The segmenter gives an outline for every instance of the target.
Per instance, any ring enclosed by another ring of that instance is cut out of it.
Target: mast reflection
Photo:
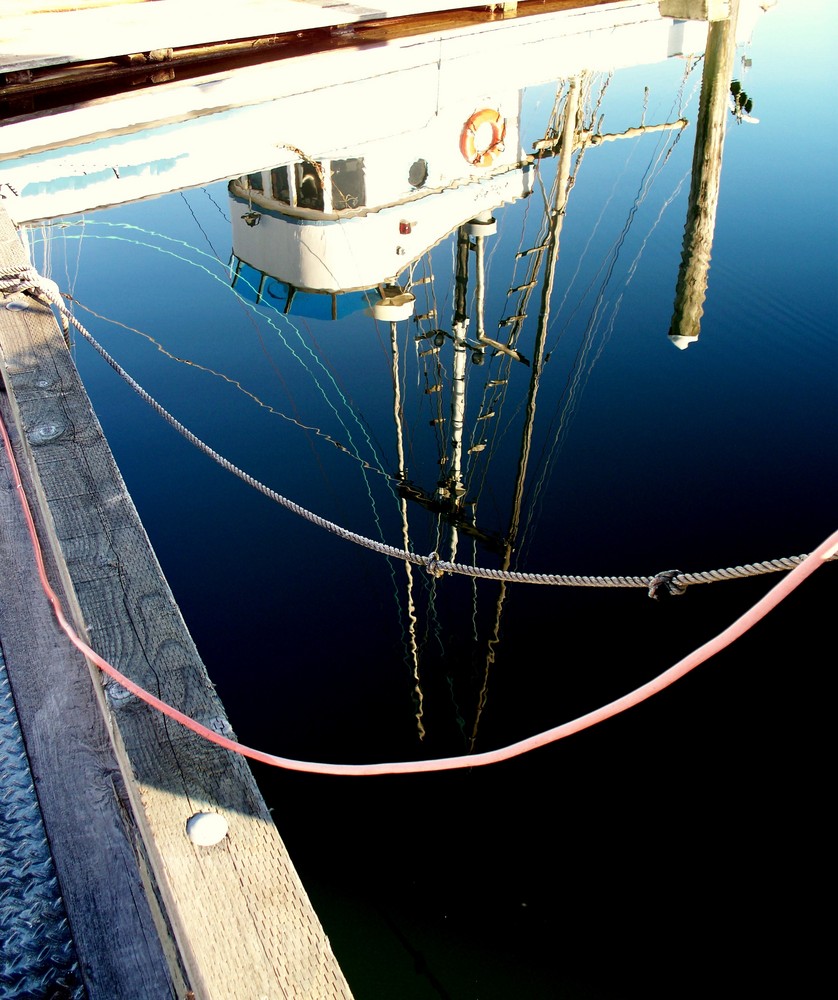
[[[501,572],[512,568],[521,523],[562,232],[575,173],[585,151],[608,141],[636,138],[648,131],[680,132],[687,124],[683,118],[603,136],[596,120],[600,100],[592,99],[594,73],[557,82],[552,112],[531,153],[520,147],[517,120],[491,118],[491,127],[470,138],[473,115],[463,128],[461,179],[447,188],[431,170],[432,157],[407,171],[409,188],[399,191],[365,150],[349,160],[306,156],[229,182],[233,243],[230,281],[257,303],[269,300],[287,314],[339,317],[363,307],[372,320],[389,325],[397,467],[394,472],[404,548],[414,550],[411,510],[421,509],[432,522],[437,554],[446,560],[492,558]],[[456,654],[447,680],[451,691],[468,681],[470,711],[461,710],[462,698],[454,698],[464,745],[474,750],[501,639],[508,583],[470,583],[473,625],[471,650]],[[488,335],[486,249],[498,232],[497,212],[507,203],[531,196],[537,184],[544,197],[536,244],[516,251],[516,260],[526,272],[509,289],[495,336]],[[441,588],[461,590],[453,581],[419,578],[405,565],[406,609],[405,658],[412,674],[417,732],[421,740],[427,733],[425,679],[432,635],[439,627]],[[506,403],[519,417],[506,420],[501,435],[517,425],[520,437],[504,529],[483,527],[476,513],[497,444],[501,414]],[[422,398],[433,406],[429,425],[437,443],[436,475],[409,469],[405,443],[412,420],[404,411],[409,394],[403,362],[411,353],[421,374]],[[430,251],[444,240],[451,240],[453,275],[449,322],[436,294]],[[549,198],[544,190],[543,164],[555,159]],[[490,587],[497,593],[478,622],[477,603],[484,604]],[[450,652],[441,639],[438,660],[450,663]],[[469,392],[482,395],[476,408],[469,405]],[[512,377],[513,369],[527,373],[526,383]],[[463,553],[462,539],[470,541],[470,553]]]
[[[287,75],[260,104],[197,111],[184,132],[146,123],[144,135],[99,136],[92,142],[0,163],[0,187],[17,220],[52,217],[227,178],[232,242],[228,281],[243,298],[293,317],[352,318],[352,335],[383,323],[388,335],[396,461],[386,474],[405,547],[426,550],[423,538],[445,559],[487,562],[504,571],[521,561],[549,473],[588,377],[603,349],[591,347],[621,242],[647,189],[637,194],[624,227],[593,280],[602,282],[578,353],[570,365],[543,451],[540,477],[531,472],[536,410],[551,352],[546,341],[557,310],[553,298],[568,200],[584,156],[613,143],[660,132],[663,163],[688,124],[678,111],[654,124],[643,119],[622,131],[603,132],[600,106],[614,68],[678,59],[685,64],[682,88],[698,55],[707,49],[692,178],[686,239],[670,336],[679,347],[696,339],[705,292],[720,172],[724,117],[740,8],[757,11],[757,0],[711,5],[728,13],[707,28],[705,4],[670,0],[659,5],[602,5],[545,19],[524,18],[473,34],[427,39],[321,61],[341,86],[301,87],[299,70],[286,63]],[[406,589],[404,642],[412,678],[419,738],[428,734],[427,663],[450,667],[447,685],[468,690],[454,696],[461,739],[474,748],[510,600],[507,584],[473,583],[417,575],[407,566],[392,573]],[[503,289],[492,276],[492,259],[515,235],[504,231],[504,208],[522,200],[536,221],[507,258]],[[527,115],[527,88],[553,87],[551,107],[539,114],[535,142]],[[446,631],[443,614],[457,616],[456,626]],[[416,429],[420,424],[429,443],[420,449]],[[452,287],[442,296],[439,277]]]

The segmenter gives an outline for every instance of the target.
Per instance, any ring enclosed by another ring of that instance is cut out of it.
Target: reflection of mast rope
[[[357,406],[349,391],[341,383],[340,377],[322,350],[316,337],[306,321],[301,321],[312,344],[316,350],[320,365],[329,375],[338,392],[350,411],[356,414],[356,420],[362,428],[373,453],[383,453],[384,449],[366,418]],[[358,455],[354,455],[364,468],[370,468],[383,476],[387,480],[394,478],[388,474],[383,467],[376,468],[371,466]]]
[[[296,335],[301,345],[325,374],[366,440],[376,465],[371,465],[363,459],[350,431],[337,406],[330,398],[314,370],[308,366],[302,355],[297,353],[285,337],[277,324],[268,316],[266,320],[294,359],[299,363],[312,379],[325,403],[331,409],[346,435],[349,447],[339,444],[338,448],[358,461],[361,475],[365,486],[373,517],[379,536],[383,542],[384,533],[367,470],[375,471],[384,477],[388,487],[395,498],[396,494],[391,478],[385,471],[365,426],[342,392],[334,377],[304,339],[298,328],[285,317],[286,323]],[[189,259],[183,255],[159,246],[119,236],[96,237],[98,238],[126,242],[152,249],[198,268],[206,273],[216,281],[221,281],[220,277],[203,264]],[[100,222],[96,225],[135,231],[154,236],[171,244],[188,248],[202,257],[212,259],[214,264],[218,261],[187,242],[125,223]],[[390,571],[395,587],[395,568],[390,564]],[[58,299],[62,310],[67,310],[59,294]],[[241,296],[234,292],[237,301],[243,303]],[[396,602],[399,603],[398,592],[396,587]],[[250,306],[252,311],[256,312],[255,307]],[[319,465],[319,456],[315,456]],[[98,347],[91,338],[91,343]],[[73,320],[74,325],[79,325]]]
[[[398,617],[402,628],[402,637],[406,647],[405,659],[410,661],[410,667],[414,683],[414,701],[418,736],[421,742],[425,735],[425,729],[422,721],[424,696],[421,685],[416,629],[418,621],[415,610],[413,568],[408,562],[404,564],[407,586],[407,616],[409,624],[406,635],[401,612]],[[396,427],[398,463],[398,476],[404,479],[405,471],[403,440],[401,431],[402,421],[402,411],[398,343],[395,323],[391,323],[392,376],[393,380],[393,414]],[[399,499],[399,507],[402,521],[403,543],[406,550],[410,544],[408,523],[407,498],[402,495]]]
[[[616,177],[610,193],[602,207],[596,223],[589,235],[584,249],[577,259],[576,271],[567,286],[551,327],[556,323],[563,310],[569,294],[575,283],[593,240],[608,207],[613,199],[622,179],[625,174],[638,146],[634,146],[623,164],[620,174]],[[681,128],[661,159],[662,137],[657,144],[657,159],[647,170],[644,179],[649,178],[645,193],[641,182],[642,203],[656,176],[667,162],[683,132]],[[547,352],[545,360],[549,360],[559,341],[568,328],[583,302],[606,265],[608,259],[615,248],[612,246],[596,273],[580,298],[570,315],[565,321],[552,346]],[[683,117],[684,104],[683,93],[687,79],[695,67],[696,62],[691,62],[686,66],[677,97],[678,106],[677,111],[678,118]],[[607,87],[606,83],[591,116],[591,130],[594,126],[593,119]],[[644,91],[643,116],[644,120],[647,110],[649,93],[648,88]],[[574,170],[574,178],[585,151],[584,145]],[[676,113],[674,101],[670,109],[669,117]]]
[[[441,361],[439,348],[433,344],[431,349],[427,348],[428,339],[433,330],[426,331],[422,325],[430,316],[439,321],[430,252],[422,258],[423,274],[419,282],[414,280],[415,266],[411,268],[408,287],[412,288],[421,284],[425,286],[425,296],[427,308],[424,313],[413,319],[419,332],[414,339],[414,347],[417,363],[417,378],[421,367],[424,378],[424,394],[434,397],[430,404],[432,410],[436,415],[431,419],[430,424],[434,430],[437,441],[438,452],[442,457],[445,448],[444,421],[441,390],[445,375]],[[433,376],[429,367],[429,358],[434,370]],[[425,350],[419,350],[424,342]],[[411,449],[413,441],[413,432],[411,438]],[[429,349],[434,353],[428,354]]]
[[[366,470],[375,472],[383,477],[390,483],[391,479],[380,464],[377,468],[363,459],[356,447],[353,451],[346,447],[318,428],[312,428],[304,424],[298,417],[290,418],[264,403],[242,386],[239,382],[229,379],[220,373],[212,372],[220,377],[228,380],[237,388],[251,398],[261,406],[291,422],[306,432],[313,431],[316,436],[322,437],[336,447],[343,453],[353,458],[361,464],[362,471],[375,522],[383,539],[383,532],[374,499],[371,486],[365,474]],[[245,314],[253,326],[263,351],[286,392],[296,414],[296,404],[278,366],[274,362],[267,349],[258,326],[254,320],[252,313],[246,312]],[[181,191],[181,197],[188,208],[195,223],[201,232],[217,260],[224,267],[224,263],[195,214],[184,193]],[[313,443],[309,437],[309,444],[313,455],[325,482],[331,488],[328,477]],[[325,361],[312,333],[307,329],[310,339],[315,345],[321,357],[320,363],[325,368]],[[204,189],[209,199],[215,206],[224,219],[228,221],[225,215],[209,193]],[[338,383],[336,375],[332,372],[332,380],[342,398],[346,399]],[[346,431],[348,439],[352,443],[351,434],[337,415],[339,420]],[[315,164],[322,185],[323,180],[319,164]],[[173,357],[158,344],[158,348],[166,355]],[[371,446],[370,437],[371,432],[368,427],[367,439]],[[300,151],[292,147],[297,152],[305,159],[305,155]],[[241,306],[245,305],[239,297],[238,301]],[[314,382],[318,384],[316,378],[312,375]],[[149,338],[152,342],[157,343],[153,338]],[[212,370],[205,368],[206,372]],[[391,569],[393,576],[395,571]]]
[[[662,218],[666,210],[678,195],[689,174],[688,170],[678,183],[674,191],[662,206],[655,221],[643,241],[633,261],[628,270],[624,286],[617,298],[612,309],[605,332],[601,338],[596,353],[588,365],[578,391],[578,395],[582,394],[587,384],[588,379],[609,341],[614,330],[626,289],[631,282],[647,244]]]
[[[270,317],[266,317],[266,321],[276,333],[285,347],[312,379],[327,406],[331,409],[346,434],[350,447],[355,450],[349,452],[360,458],[360,454],[349,429],[337,407],[331,399],[315,373],[287,339],[279,327]],[[302,336],[299,330],[283,315],[284,321],[297,337],[301,345],[332,383],[347,410],[365,438],[374,457],[377,468],[383,472],[383,466],[363,424],[342,394],[328,370],[323,367],[321,359],[313,352]],[[187,242],[131,224],[87,220],[87,224],[142,233],[188,249],[217,263],[217,258],[205,253]],[[218,275],[202,264],[157,245],[119,236],[97,236],[96,238],[131,243],[138,246],[143,246],[203,270],[216,281],[221,281]]]
[[[493,413],[490,436],[484,441],[485,428],[476,421],[470,432],[469,463],[465,483],[467,489],[478,496],[482,495],[488,477],[490,463],[498,445],[511,421],[504,425],[503,414],[514,362],[508,354],[497,354],[497,376],[485,379],[478,414]],[[518,292],[517,304],[512,307],[516,316],[524,316],[541,267],[541,254],[515,254],[509,290]],[[543,246],[548,229],[547,218],[557,182],[554,178],[549,200],[542,176],[541,160],[536,160],[534,166],[534,178],[537,182],[547,209],[541,219],[533,246]],[[524,244],[531,202],[527,199],[521,225],[518,245],[520,250]],[[510,325],[508,347],[516,346],[523,323],[519,320]],[[501,311],[500,326],[509,323],[510,293]],[[525,260],[526,280],[517,289],[519,260]],[[548,135],[553,129],[560,98],[558,94],[546,131]],[[495,252],[500,244],[499,240],[495,245]],[[475,459],[482,459],[479,466]]]
[[[517,572],[443,561],[434,553],[424,556],[373,540],[335,524],[286,498],[239,468],[205,443],[175,418],[123,369],[68,310],[55,283],[44,278],[30,267],[0,278],[0,291],[7,295],[19,292],[32,292],[56,307],[110,366],[144,401],[170,424],[179,434],[222,467],[262,494],[290,511],[346,540],[378,553],[424,567],[432,577],[439,577],[447,573],[494,580],[545,585],[589,587],[645,588],[650,596],[656,597],[658,592],[683,593],[688,585],[741,578],[792,569],[808,558],[807,554],[699,573],[683,573],[677,570],[671,570],[651,576],[619,576],[613,577]]]
[[[379,535],[383,539],[384,533],[367,470],[369,466],[361,457],[360,450],[338,406],[330,397],[315,370],[307,364],[303,354],[297,352],[276,323],[268,316],[266,321],[276,333],[283,345],[312,379],[326,405],[333,413],[346,435],[348,447],[339,446],[348,454],[358,460],[361,477],[365,486],[372,513]],[[295,334],[300,344],[331,383],[345,409],[365,439],[374,463],[372,469],[382,474],[395,498],[395,490],[385,470],[365,425],[341,390],[334,377],[303,337],[299,329],[289,320],[283,316],[287,325]],[[130,243],[148,248],[199,268],[215,280],[221,282],[221,278],[202,263],[193,261],[183,255],[159,246],[120,236],[97,236],[97,238]],[[178,246],[186,247],[202,257],[210,258],[216,264],[218,259],[211,256],[186,242],[127,223],[100,222],[95,225],[144,233]],[[242,303],[242,297],[234,292],[237,300]]]
[[[229,224],[230,220],[226,213],[215,200],[212,195],[206,187],[202,187],[201,189],[208,199],[214,206],[225,221]]]
[[[273,766],[311,773],[351,776],[439,771],[468,768],[496,763],[516,757],[591,727],[640,703],[672,684],[740,637],[764,617],[838,549],[838,532],[834,533],[806,558],[805,563],[779,583],[747,612],[709,641],[647,683],[603,706],[556,727],[508,746],[486,752],[432,760],[359,764],[336,764],[294,760],[251,748],[198,722],[141,687],[106,661],[81,639],[66,619],[57,596],[49,582],[33,516],[25,494],[6,425],[0,415],[0,430],[17,494],[31,539],[39,580],[59,625],[76,649],[111,679],[148,705],[207,741],[249,759]],[[0,278],[0,291],[12,282]],[[41,290],[52,297],[41,285]]]
[[[560,401],[561,406],[553,416],[551,427],[555,426],[558,416],[558,425],[549,443],[542,451],[540,476],[534,485],[526,522],[519,545],[519,558],[527,552],[532,538],[532,528],[540,513],[544,492],[557,456],[563,447],[569,425],[575,415],[580,400],[591,374],[611,336],[626,288],[633,277],[639,260],[652,233],[684,182],[684,178],[677,184],[675,193],[665,201],[631,264],[623,287],[610,313],[610,323],[605,314],[606,295],[622,250],[640,208],[644,203],[653,185],[662,172],[683,131],[680,130],[667,148],[661,138],[644,173],[620,234],[611,246],[605,259],[583,295],[584,299],[599,276],[605,272]]]
[[[598,313],[606,290],[612,276],[623,245],[628,235],[640,206],[644,203],[655,181],[668,160],[681,135],[680,130],[668,148],[664,150],[662,139],[658,143],[657,148],[641,179],[640,184],[620,234],[610,247],[598,269],[592,278],[571,315],[565,323],[562,332],[566,329],[599,277],[605,272],[605,277],[598,293],[594,311],[594,317]],[[610,195],[599,216],[597,227],[616,191],[621,178],[626,172],[628,164],[633,156],[633,149],[624,165],[620,175],[615,182]],[[591,244],[592,235],[586,244],[585,253]],[[577,171],[581,158],[581,154],[576,166]],[[577,274],[581,263],[581,259],[577,267]],[[567,297],[566,293],[561,306]]]
[[[125,323],[102,315],[72,296],[66,296],[79,308],[99,319],[141,336],[156,347],[158,351],[171,360],[206,373],[220,379],[233,387],[269,413],[321,438],[349,457],[358,462],[366,469],[393,481],[393,477],[385,471],[376,467],[352,452],[344,445],[319,427],[305,423],[297,417],[288,414],[261,399],[238,380],[226,374],[187,358],[171,353],[151,335],[144,331]]]
[[[555,317],[551,324],[551,328],[558,320],[564,310],[569,295],[574,286],[604,217],[614,198],[623,177],[634,154],[633,148],[624,162],[621,172],[615,179],[608,197],[602,205],[596,222],[589,232],[587,241],[581,253],[577,255],[575,271],[566,286],[563,296],[555,313]],[[559,331],[551,348],[547,350],[545,357],[545,363],[549,361],[552,354],[563,335],[569,327],[605,265],[604,261],[598,270]],[[574,171],[574,177],[581,161],[581,155]]]
[[[529,301],[542,269],[542,255],[547,252],[549,262],[553,254],[558,252],[556,242],[567,200],[586,148],[584,141],[574,160],[574,140],[580,123],[579,112],[581,101],[571,99],[576,85],[572,80],[561,106],[561,116],[552,120],[547,131],[562,135],[562,146],[569,143],[568,160],[568,173],[555,169],[548,194],[540,168],[535,174],[544,200],[545,208],[538,231],[534,254],[525,253],[528,262],[526,283],[518,288],[513,287],[512,291],[519,291],[518,305],[515,309],[515,316],[526,317]],[[502,437],[499,416],[494,423],[493,443]],[[552,281],[545,271],[545,295]],[[541,363],[540,357],[533,360],[534,375]],[[597,109],[607,87],[607,82],[601,89]],[[518,321],[513,329],[520,332],[522,322]],[[558,93],[554,111],[556,116],[559,103]],[[544,265],[552,271],[555,265],[555,259],[552,264]],[[564,204],[561,213],[557,214],[560,201]],[[488,469],[484,465],[484,481]],[[590,91],[589,81],[584,89]],[[575,120],[569,120],[572,113]],[[507,368],[511,370],[511,360]],[[498,415],[502,407],[497,407]],[[565,188],[559,191],[560,184]]]
[[[216,259],[221,263],[221,258],[206,231],[197,217],[191,205],[188,200],[184,191],[180,191],[180,196],[183,202],[186,206],[194,222],[206,241]]]
[[[589,378],[612,334],[625,292],[635,273],[645,247],[668,207],[679,193],[687,175],[683,175],[672,195],[665,201],[630,266],[622,289],[611,309],[610,317],[606,320],[602,312],[605,295],[616,265],[623,239],[627,233],[632,217],[628,219],[620,241],[612,247],[609,256],[613,255],[597,297],[562,397],[564,401],[559,417],[559,423],[554,435],[546,459],[543,459],[542,472],[535,487],[525,537],[536,517],[536,513],[549,471],[562,447],[568,426],[574,415]],[[651,184],[650,180],[645,192],[632,208],[633,212],[645,198]],[[594,344],[598,334],[600,342],[594,353]],[[607,322],[605,332],[600,335],[601,326]],[[663,166],[659,158],[653,169]],[[664,164],[671,151],[671,146],[663,161]],[[602,273],[604,263],[597,272],[597,276]],[[592,286],[592,281],[584,295],[586,296]]]

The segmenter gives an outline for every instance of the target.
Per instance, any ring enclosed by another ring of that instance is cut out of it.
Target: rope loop
[[[432,576],[436,578],[440,578],[445,575],[445,570],[441,569],[438,552],[433,552],[424,560],[427,572]]]
[[[653,599],[659,600],[659,592],[663,589],[665,593],[671,596],[679,596],[686,593],[687,585],[677,578],[683,576],[680,570],[674,569],[675,570],[664,571],[659,573],[652,578],[648,590],[648,596]]]
[[[0,289],[6,296],[18,293],[27,293],[47,299],[51,303],[63,306],[63,302],[58,285],[52,280],[41,275],[35,268],[28,267],[19,269],[12,273],[0,278]]]

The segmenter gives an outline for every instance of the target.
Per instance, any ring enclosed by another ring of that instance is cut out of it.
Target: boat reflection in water
[[[191,97],[190,116],[175,129],[165,90],[127,101],[136,123],[114,129],[114,109],[83,108],[54,116],[48,131],[40,119],[4,128],[0,179],[8,209],[19,222],[54,218],[227,178],[232,239],[228,285],[265,317],[349,319],[360,358],[362,331],[383,324],[389,344],[395,462],[370,457],[349,440],[339,446],[358,461],[371,500],[373,472],[388,491],[373,500],[373,522],[382,542],[396,526],[405,549],[505,569],[540,569],[527,560],[554,464],[588,378],[613,327],[625,287],[609,315],[602,306],[618,254],[646,196],[687,127],[682,108],[698,85],[704,44],[713,45],[712,73],[706,71],[700,116],[705,123],[695,157],[692,231],[701,231],[697,252],[686,245],[671,335],[678,347],[697,339],[715,213],[702,209],[718,184],[726,90],[736,40],[748,39],[763,5],[755,0],[740,0],[737,19],[708,24],[674,8],[665,15],[656,4],[606,4],[394,40],[366,49],[297,57],[178,89],[181,106]],[[473,748],[507,597],[507,586],[416,576],[408,564],[392,570],[406,659],[414,677],[419,734],[424,736],[422,660],[438,656],[470,681],[456,713],[468,746]],[[547,335],[555,324],[554,282],[568,200],[581,168],[609,147],[642,142],[654,144],[645,175],[620,233],[591,282],[600,284],[575,358]],[[655,63],[677,66],[670,115],[647,122],[647,95],[638,88],[634,108],[615,111],[621,130],[603,131],[614,72]],[[537,476],[528,481],[543,368],[550,357],[567,365],[565,386],[556,400],[555,379]],[[374,421],[380,388],[366,384],[348,421]],[[504,217],[522,202],[520,232],[504,231]],[[332,86],[306,89],[301,83],[315,67]],[[111,127],[94,134],[90,116],[103,113]],[[637,271],[648,233],[628,271],[627,285]],[[25,138],[35,149],[10,153]],[[337,444],[340,430],[321,435]],[[689,329],[677,318],[689,311]],[[97,232],[94,219],[82,231]]]
[[[558,81],[539,135],[525,142],[521,125],[527,98],[526,86],[489,98],[458,100],[414,129],[388,139],[376,136],[330,155],[288,146],[281,161],[228,182],[232,233],[231,285],[243,296],[289,315],[337,319],[362,309],[389,332],[397,465],[386,470],[400,514],[402,547],[452,562],[487,564],[501,571],[526,568],[515,559],[533,525],[523,499],[537,507],[551,473],[542,461],[536,484],[528,481],[538,396],[544,365],[561,234],[571,190],[585,154],[606,143],[659,133],[656,160],[664,165],[689,122],[678,113],[672,120],[650,123],[639,106],[637,123],[618,133],[602,133],[603,108],[610,77],[588,71]],[[428,578],[404,563],[405,593],[396,599],[403,619],[404,655],[413,676],[418,735],[426,737],[424,679],[428,662],[443,661],[464,746],[473,751],[498,645],[508,585]],[[735,50],[736,28],[727,20],[713,24],[708,35],[714,52],[705,75],[684,254],[670,338],[680,349],[697,340],[715,215],[730,74]],[[487,290],[487,251],[500,226],[494,212],[535,194],[537,217],[503,269],[512,276],[506,287]],[[551,444],[541,443],[555,458],[598,354],[588,345],[569,372]],[[449,242],[452,274],[445,277],[448,299],[438,296],[433,250]],[[422,452],[411,428],[419,412],[434,448]],[[478,514],[484,492],[492,493],[490,517]],[[694,72],[694,61],[686,57],[684,83]],[[671,55],[674,28],[670,25],[665,56]],[[446,642],[432,641],[433,630],[449,635]],[[518,441],[514,461],[508,452],[512,440]],[[589,324],[597,322],[598,299]],[[472,622],[466,633],[455,623]]]
[[[616,3],[287,61],[237,77],[251,101],[236,105],[229,80],[195,88],[206,105],[178,130],[146,126],[143,138],[97,138],[95,173],[81,174],[82,147],[0,162],[20,222],[163,195],[48,229],[57,279],[78,275],[73,294],[139,329],[152,330],[169,356],[105,329],[125,367],[220,452],[297,503],[373,541],[493,570],[599,574],[711,568],[804,551],[800,523],[825,519],[808,442],[825,407],[808,312],[790,337],[791,308],[772,317],[765,279],[731,256],[731,229],[749,229],[729,214],[726,243],[714,229],[728,93],[732,37],[746,41],[763,4],[740,1],[738,28],[662,15],[659,3]],[[766,934],[774,933],[763,872],[742,862],[772,819],[787,762],[754,763],[775,744],[771,714],[753,710],[754,669],[778,658],[764,649],[738,670],[697,673],[631,714],[498,768],[359,782],[258,773],[358,998],[386,996],[709,996],[722,970],[717,923],[735,943],[743,910]],[[78,363],[186,618],[243,741],[292,757],[350,762],[438,757],[503,746],[588,712],[655,676],[745,610],[757,589],[694,588],[679,602],[647,601],[642,591],[559,589],[435,574],[367,552],[296,520],[170,443],[171,433],[129,407],[80,346]],[[812,409],[765,406],[772,365],[776,397],[805,393]],[[738,130],[740,171],[763,127]],[[122,251],[124,281],[116,293],[101,276]],[[394,951],[414,992],[384,979]],[[821,510],[803,511],[793,479],[807,482]],[[704,926],[712,895],[737,903]],[[766,789],[752,821],[754,773]],[[718,247],[704,316],[712,239]],[[779,448],[795,475],[776,475]],[[555,985],[568,968],[583,986]]]

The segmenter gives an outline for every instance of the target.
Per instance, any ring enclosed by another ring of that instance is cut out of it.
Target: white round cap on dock
[[[193,815],[186,823],[186,832],[192,842],[199,846],[212,846],[220,842],[226,835],[228,831],[228,821],[218,813],[208,813],[200,812]]]

